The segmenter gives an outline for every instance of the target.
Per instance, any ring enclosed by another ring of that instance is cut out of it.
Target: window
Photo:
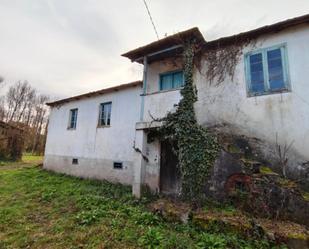
[[[253,96],[273,93],[286,91],[289,90],[288,69],[287,63],[286,48],[284,45],[275,47],[268,48],[255,52],[246,54],[246,75],[248,88],[248,92],[249,96]]]
[[[71,109],[70,111],[69,126],[68,128],[71,129],[76,129],[77,119],[78,109]]]
[[[73,158],[72,160],[72,164],[77,165],[78,163],[78,159],[77,158]]]
[[[113,164],[113,168],[116,169],[123,169],[123,163],[121,162],[114,162]]]
[[[163,74],[160,75],[160,91],[164,90],[175,89],[182,87],[184,85],[183,72],[184,71],[177,71],[175,72],[171,72]]]
[[[111,122],[111,113],[112,103],[110,102],[106,103],[104,103],[100,104],[100,109],[99,122],[99,126],[109,126]]]

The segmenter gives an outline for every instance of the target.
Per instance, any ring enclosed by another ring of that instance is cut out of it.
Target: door
[[[161,150],[160,171],[160,192],[166,194],[176,194],[178,189],[179,179],[178,175],[179,176],[177,168],[178,160],[177,156],[176,155],[173,150],[173,145],[168,141],[164,141],[162,142],[161,143]]]

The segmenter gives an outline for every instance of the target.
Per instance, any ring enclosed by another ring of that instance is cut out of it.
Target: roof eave
[[[219,47],[227,46],[241,40],[251,40],[270,33],[276,33],[281,31],[295,26],[304,24],[309,23],[309,14],[301,16],[294,18],[288,19],[284,21],[279,22],[254,29],[249,31],[226,37],[224,37],[205,43],[204,48],[207,49],[213,49]]]
[[[175,50],[176,53],[177,49],[178,48],[183,47],[183,45],[184,41],[190,39],[194,39],[199,43],[205,44],[206,42],[202,34],[196,26],[195,28],[189,29],[164,38],[146,45],[130,51],[121,55],[127,58],[128,58],[133,62],[143,63],[143,57],[145,56],[150,57],[164,52],[169,51]]]
[[[142,85],[142,81],[136,81],[132,82],[116,86],[99,90],[98,91],[88,92],[88,93],[75,96],[63,99],[58,100],[53,102],[46,103],[46,105],[52,107],[61,105],[69,102],[76,101],[77,101],[81,99],[91,98],[92,97],[102,95],[104,94],[118,91],[133,87],[140,86]]]

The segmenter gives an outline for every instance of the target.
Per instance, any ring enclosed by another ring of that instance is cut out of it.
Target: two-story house
[[[200,46],[194,69],[194,83],[197,89],[198,100],[195,104],[195,111],[198,122],[205,126],[222,126],[226,131],[261,139],[270,145],[265,150],[265,155],[272,158],[275,144],[289,145],[289,168],[302,171],[308,165],[309,155],[309,14],[236,35],[207,42],[197,28],[175,34],[123,54],[133,62],[144,64],[143,81],[134,82],[49,103],[51,110],[45,155],[44,168],[81,177],[103,179],[132,185],[135,196],[140,195],[142,185],[146,184],[154,191],[177,191],[177,176],[176,171],[177,159],[169,145],[163,141],[148,139],[149,130],[161,124],[153,120],[164,117],[168,112],[175,110],[181,97],[180,91],[184,83],[182,54],[184,47],[183,40],[192,39]]]

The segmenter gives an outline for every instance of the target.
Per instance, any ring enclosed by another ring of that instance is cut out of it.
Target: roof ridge
[[[309,14],[308,14],[296,17],[287,19],[282,21],[276,22],[272,24],[261,26],[257,28],[232,35],[218,38],[205,43],[204,47],[208,48],[211,47],[215,45],[225,45],[238,38],[243,37],[248,39],[252,39],[256,38],[261,35],[272,32],[278,32],[284,29],[298,25],[305,23],[309,23]]]

